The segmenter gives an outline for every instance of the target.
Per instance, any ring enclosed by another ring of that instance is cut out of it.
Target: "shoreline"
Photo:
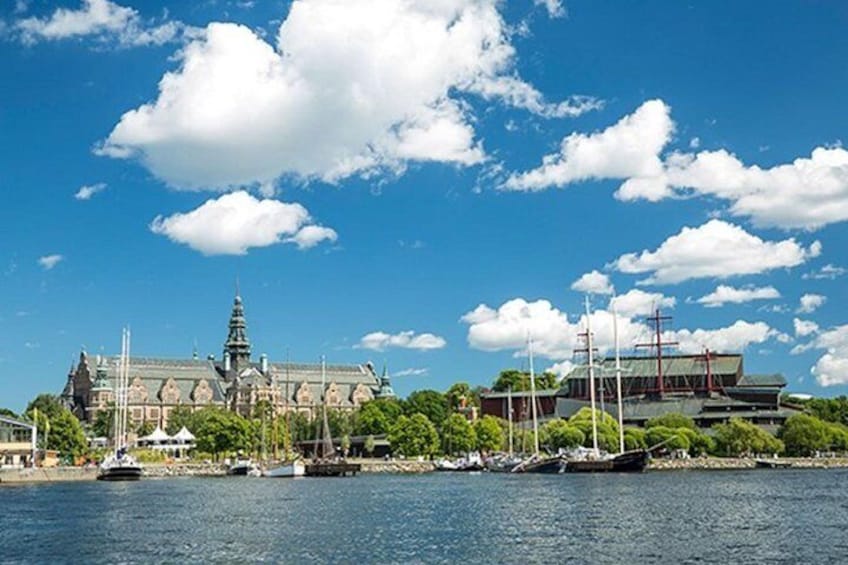
[[[0,484],[23,484],[90,481],[96,480],[97,466],[87,467],[66,467],[11,469],[0,469]],[[688,459],[652,459],[645,472],[748,470],[758,469],[755,458],[734,458],[701,457]],[[148,464],[144,466],[144,478],[199,477],[226,477],[226,466],[222,464],[202,463],[188,463],[186,464]],[[430,461],[404,460],[383,460],[360,459],[351,461],[362,465],[361,474],[421,474],[435,471],[435,465]],[[848,457],[808,458],[781,457],[760,459],[785,466],[789,469],[839,469],[848,468]]]

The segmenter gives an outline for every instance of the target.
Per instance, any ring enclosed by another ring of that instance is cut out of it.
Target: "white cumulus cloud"
[[[638,289],[632,289],[626,293],[613,297],[609,310],[613,312],[613,304],[618,315],[626,318],[645,317],[653,314],[656,309],[661,309],[674,308],[676,304],[676,298],[666,296],[661,293],[656,293],[648,292]]]
[[[729,303],[734,304],[738,304],[758,300],[778,299],[781,296],[778,290],[771,286],[761,287],[749,287],[737,288],[726,285],[718,285],[714,291],[698,299],[697,302],[708,307],[719,307]]]
[[[122,6],[108,0],[84,0],[79,9],[57,8],[48,18],[31,17],[19,20],[13,25],[24,44],[32,44],[42,41],[51,41],[90,36],[94,36],[103,41],[116,41],[122,46],[160,45],[192,35],[196,31],[180,22],[170,21],[155,25],[142,19],[138,12],[132,8]]]
[[[535,191],[553,187],[561,187],[574,182],[592,179],[619,178],[652,179],[661,174],[663,169],[660,153],[671,138],[674,128],[670,115],[670,109],[662,100],[650,100],[641,105],[633,114],[624,117],[617,123],[602,131],[589,134],[573,133],[563,139],[559,152],[545,156],[540,167],[520,174],[514,174],[505,181],[502,188],[513,190]]]
[[[596,270],[584,274],[571,285],[571,289],[579,292],[599,294],[612,294],[614,290],[609,278],[607,275]]]
[[[75,193],[74,198],[78,200],[87,200],[91,199],[94,195],[105,190],[107,186],[106,183],[97,183],[92,185],[85,185],[81,186],[79,190]]]
[[[210,199],[196,209],[186,213],[179,213],[166,217],[160,216],[154,219],[150,226],[152,232],[166,236],[173,241],[184,244],[206,255],[232,254],[243,255],[251,248],[268,246],[285,241],[295,242],[300,248],[310,247],[322,240],[335,241],[336,235],[333,230],[310,224],[311,218],[307,210],[298,203],[286,203],[271,199],[260,200],[243,191],[223,195],[216,199]]]
[[[283,176],[334,182],[352,175],[400,174],[409,161],[435,161],[465,166],[482,162],[486,155],[473,127],[473,114],[464,97],[470,95],[492,98],[546,116],[574,115],[598,107],[595,100],[582,98],[549,104],[533,86],[519,78],[515,70],[515,50],[495,0],[295,0],[279,29],[274,45],[244,26],[214,22],[180,52],[180,67],[161,78],[158,98],[124,114],[97,152],[117,158],[137,157],[157,176],[173,186],[186,189],[225,188],[253,183],[270,183]]]
[[[807,348],[824,349],[825,353],[820,357],[812,368],[811,372],[819,384],[824,387],[848,384],[848,324],[829,329],[818,334],[813,342],[809,344]]]
[[[358,346],[360,348],[378,351],[382,351],[389,348],[398,348],[420,350],[422,351],[440,349],[446,346],[447,343],[445,339],[431,333],[424,333],[418,334],[411,330],[409,331],[403,331],[396,334],[390,334],[380,331],[370,333],[362,337]]]
[[[701,329],[692,330],[684,329],[666,333],[668,341],[677,341],[679,351],[686,353],[700,353],[706,348],[716,352],[740,352],[752,344],[760,344],[772,338],[785,342],[785,337],[779,332],[764,322],[749,322],[742,320],[738,320],[730,326],[711,330]]]
[[[821,253],[821,244],[816,240],[807,250],[793,238],[773,242],[764,240],[747,232],[742,227],[715,219],[695,228],[685,227],[677,234],[668,238],[654,251],[645,250],[640,253],[629,253],[621,256],[613,264],[621,272],[633,274],[651,273],[650,277],[641,282],[648,284],[670,284],[698,278],[727,278],[732,276],[757,274],[780,268],[794,267]]]
[[[827,299],[825,296],[811,293],[803,294],[799,301],[799,307],[797,310],[798,313],[812,313],[824,304]]]
[[[51,254],[49,255],[43,256],[38,259],[38,264],[45,270],[50,270],[54,268],[57,264],[64,260],[64,256],[60,254]]]
[[[802,279],[809,280],[807,279],[818,280],[832,280],[846,273],[846,269],[832,264],[827,264],[819,269],[802,275]]]
[[[562,17],[566,15],[566,9],[561,0],[534,0],[534,3],[545,7],[550,17],[555,18]]]
[[[799,319],[800,318],[793,318],[793,325],[796,337],[805,337],[816,333],[820,330],[818,324],[812,321]]]
[[[755,225],[813,230],[829,224],[848,220],[848,151],[839,146],[820,146],[813,149],[809,157],[798,157],[790,162],[767,168],[743,163],[737,156],[724,149],[710,151],[674,152],[664,155],[675,128],[668,105],[663,100],[650,100],[603,131],[588,134],[575,132],[564,138],[559,152],[545,156],[539,168],[510,176],[502,187],[514,190],[541,190],[590,179],[619,179],[623,181],[615,196],[624,201],[642,199],[654,202],[668,198],[693,194],[720,198],[728,202],[730,214],[751,219]],[[696,150],[701,144],[696,136],[689,142],[689,149]]]

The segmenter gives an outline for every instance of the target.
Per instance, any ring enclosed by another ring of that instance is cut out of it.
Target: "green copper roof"
[[[706,374],[706,363],[702,355],[675,355],[664,357],[662,361],[663,373],[667,377],[702,375]],[[634,377],[657,376],[657,357],[621,357],[622,378]],[[713,375],[734,375],[740,372],[742,364],[742,355],[715,355],[710,358],[710,369]],[[615,375],[615,361],[613,357],[597,359],[595,364],[597,377]],[[588,366],[582,365],[575,368],[567,375],[566,379],[588,379]]]

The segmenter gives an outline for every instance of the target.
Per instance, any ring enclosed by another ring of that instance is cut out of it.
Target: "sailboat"
[[[344,458],[337,455],[332,441],[327,414],[327,403],[324,399],[322,410],[322,422],[320,428],[320,433],[316,435],[313,460],[305,465],[305,476],[321,477],[354,475],[361,470],[361,465],[347,462]],[[321,391],[324,396],[326,389],[326,363],[322,355],[321,365],[322,383]],[[319,446],[321,447],[321,456],[317,455]],[[318,443],[321,436],[322,441]]]
[[[507,391],[508,436],[508,452],[488,459],[485,464],[486,471],[495,472],[510,472],[517,466],[522,463],[523,459],[514,453],[513,411],[512,402],[512,387],[510,386]]]
[[[617,315],[614,296],[613,298],[613,323],[616,363],[616,376],[619,440],[619,453],[613,454],[602,453],[598,448],[596,408],[595,403],[594,356],[590,314],[588,298],[586,300],[586,328],[590,397],[592,416],[593,448],[587,452],[580,451],[578,456],[573,455],[567,458],[564,472],[642,472],[647,465],[650,455],[648,451],[643,449],[625,451],[623,427],[621,371]]]
[[[565,470],[565,459],[559,455],[547,457],[540,454],[539,444],[538,421],[536,398],[534,365],[533,358],[532,340],[528,335],[528,351],[530,374],[531,409],[533,428],[534,451],[530,458],[514,466],[511,470],[512,473],[562,474]]]
[[[129,328],[124,328],[122,335],[122,349],[118,369],[115,398],[114,431],[114,438],[115,452],[106,458],[100,465],[98,472],[97,479],[107,481],[126,481],[139,480],[142,475],[142,467],[127,451],[127,393],[129,370],[130,340],[130,332]]]
[[[290,417],[288,402],[289,398],[289,364],[287,357],[286,372],[285,395],[285,402],[284,407],[285,411],[286,427],[284,437],[284,460],[273,466],[265,470],[263,476],[271,478],[288,478],[301,477],[305,475],[306,466],[301,459],[292,457],[290,445],[291,434]],[[276,374],[274,377],[274,388],[276,391]],[[275,417],[275,424],[274,429],[277,429]],[[275,442],[275,453],[277,448]]]

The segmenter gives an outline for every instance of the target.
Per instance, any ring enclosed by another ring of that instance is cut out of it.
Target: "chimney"
[[[224,371],[228,373],[231,369],[231,359],[230,354],[227,350],[227,352],[224,352],[223,361],[224,367]]]
[[[268,358],[267,354],[263,353],[260,357],[260,361],[261,371],[263,375],[267,375],[268,371]]]

